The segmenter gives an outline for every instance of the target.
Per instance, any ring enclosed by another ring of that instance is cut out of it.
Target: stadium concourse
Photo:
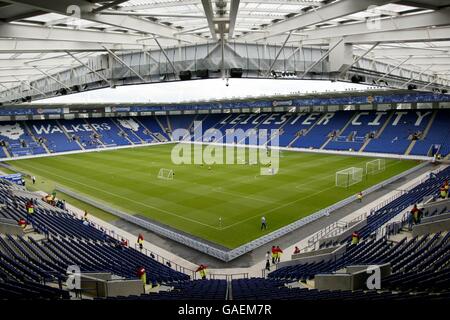
[[[158,308],[172,318],[174,303],[149,305],[150,300],[214,300],[226,306],[242,300],[264,300],[269,308],[275,300],[334,302],[351,317],[367,315],[342,306],[341,302],[450,301],[450,94],[450,0],[0,0],[0,302],[20,300],[20,312],[42,310],[26,304],[31,301],[42,301],[110,303],[145,301],[146,317]],[[394,315],[381,308],[385,317]],[[437,313],[437,309],[422,308]]]

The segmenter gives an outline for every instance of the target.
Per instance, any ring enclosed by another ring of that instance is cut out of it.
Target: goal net
[[[352,167],[347,169],[336,172],[336,186],[339,187],[344,187],[346,188],[362,181],[363,177],[363,169],[361,168],[356,167]]]
[[[369,175],[373,175],[381,172],[385,170],[385,159],[376,159],[366,163],[366,174]]]
[[[169,180],[173,180],[173,176],[174,176],[173,170],[169,169],[161,168],[158,173],[157,177],[158,179]]]

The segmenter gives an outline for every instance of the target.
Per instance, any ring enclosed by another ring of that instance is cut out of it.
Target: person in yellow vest
[[[448,198],[448,191],[449,187],[448,184],[448,180],[445,180],[444,185],[444,187],[446,195],[445,194],[446,198]]]
[[[147,284],[146,277],[146,272],[145,267],[142,266],[137,269],[137,274],[138,278],[142,281],[144,288],[144,294],[145,292],[145,285]]]
[[[205,280],[206,278],[206,272],[207,266],[202,264],[197,268],[196,272],[199,272],[200,276],[201,279]]]
[[[444,185],[442,185],[439,190],[440,194],[440,198],[443,199],[445,199],[447,197],[447,193]]]
[[[272,264],[275,264],[276,262],[277,255],[277,251],[275,246],[272,246],[271,252],[272,258]]]
[[[276,261],[278,264],[281,260],[281,256],[283,253],[282,249],[278,246],[276,248]]]
[[[138,235],[137,244],[139,245],[139,249],[142,250],[143,248],[144,238],[142,234],[140,234]]]
[[[358,244],[360,240],[360,236],[358,232],[355,231],[352,233],[351,244]]]
[[[31,223],[33,223],[34,207],[34,205],[32,201],[31,200],[27,200],[25,207],[26,205],[27,220]]]
[[[360,202],[361,203],[363,199],[363,193],[361,192],[360,191],[357,195],[358,202]]]

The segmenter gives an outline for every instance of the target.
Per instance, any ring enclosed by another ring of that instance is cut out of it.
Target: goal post
[[[385,159],[374,159],[376,160],[368,161],[366,164],[366,175],[372,175],[377,174],[384,171],[385,169]]]
[[[157,177],[158,179],[167,180],[173,180],[174,173],[173,170],[164,168],[161,168],[158,173]]]
[[[362,181],[363,179],[363,168],[355,167],[352,167],[336,172],[336,186],[338,187],[342,187],[347,188]]]

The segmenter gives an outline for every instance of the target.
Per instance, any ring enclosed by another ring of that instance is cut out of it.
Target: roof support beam
[[[157,38],[154,39],[154,40],[157,44],[164,56],[170,65],[175,75],[176,73],[177,75],[177,71],[174,65],[170,59],[169,58],[166,52],[163,48],[159,42]]]
[[[284,48],[290,37],[292,33],[292,30],[287,36],[285,40],[277,53],[266,74],[266,76],[267,78],[270,74],[275,64]]]
[[[137,72],[129,66],[119,57],[113,52],[109,49],[105,47],[103,48],[115,59],[129,70],[134,74],[141,80],[144,82],[145,82],[145,79]]]
[[[55,77],[46,72],[39,68],[35,66],[32,67],[34,68],[40,72],[44,75],[50,78],[56,82],[58,83],[65,88],[70,91],[72,91],[68,86],[59,80]]]
[[[194,36],[185,36],[178,38],[173,34],[178,30],[173,28],[146,20],[127,16],[109,16],[92,13],[96,6],[90,2],[85,0],[60,0],[56,1],[40,0],[5,0],[5,2],[25,5],[36,9],[60,14],[68,16],[74,16],[75,12],[81,14],[74,17],[103,24],[107,24],[109,25],[139,32],[146,34],[153,34],[164,38],[184,40],[190,42],[197,42],[201,38]],[[80,9],[80,13],[73,10],[67,10],[70,8],[74,8],[75,5]]]
[[[229,18],[228,37],[229,39],[233,38],[233,34],[235,29],[237,15],[239,8],[240,0],[231,0],[230,7]]]
[[[77,57],[73,54],[71,52],[67,51],[66,53],[79,63],[88,69],[93,73],[97,75],[97,76],[103,80],[111,86],[112,83],[106,78],[101,74],[92,68]]]
[[[56,41],[34,40],[4,40],[0,39],[0,53],[14,53],[18,52],[22,53],[41,52],[63,52],[67,51],[78,52],[89,52],[104,51],[103,47],[96,43],[88,43],[68,41]],[[114,50],[137,50],[150,49],[151,46],[147,46],[136,44],[135,45],[105,44],[105,47]]]
[[[376,30],[370,28],[366,22],[349,24],[336,27],[323,28],[319,28],[315,30],[300,32],[300,33],[306,40],[325,39],[330,38],[330,36],[337,37],[347,37],[346,42],[352,43],[359,42],[364,42],[367,36],[367,41],[371,37],[377,37],[377,39],[371,42],[380,42],[381,37],[380,34],[389,31],[401,32],[404,30],[430,27],[431,26],[441,26],[450,25],[450,8],[445,8],[438,11],[412,15],[402,16],[389,19],[383,19],[378,21],[378,25]]]
[[[272,37],[283,33],[313,25],[337,18],[345,16],[365,10],[372,5],[383,5],[393,1],[387,0],[341,0],[303,14],[283,21],[270,26],[265,30],[266,32],[264,36],[252,34],[246,35],[241,38],[247,41],[253,41]],[[339,36],[333,32],[333,37]]]
[[[121,7],[118,8],[118,11],[122,11],[126,12],[133,11],[138,11],[152,9],[157,9],[173,7],[177,7],[189,5],[196,5],[198,4],[198,0],[182,0],[184,1],[161,2],[157,2],[149,4],[135,5],[129,5]]]
[[[450,52],[450,47],[437,47],[423,48],[403,47],[393,46],[385,45],[387,46],[380,47],[376,49],[372,52],[372,56],[378,57],[385,56],[389,57],[402,56],[410,56],[408,55],[424,57],[425,56],[448,56]],[[366,51],[365,49],[356,49],[354,54],[360,54]]]
[[[110,8],[116,6],[120,4],[129,1],[127,0],[114,0],[116,1],[111,1],[111,2],[104,5],[96,8],[92,10],[92,13],[97,13]]]
[[[367,50],[361,55],[356,58],[353,62],[353,63],[348,66],[339,74],[338,78],[340,78],[344,76],[348,71],[349,70],[357,63],[368,54],[377,47],[379,43],[375,43],[374,45]]]
[[[43,96],[47,96],[44,92],[36,88],[30,84],[26,82],[15,77],[13,77],[21,83],[26,85],[27,86],[31,89],[43,95]]]
[[[411,56],[409,56],[409,57],[402,61],[393,68],[381,76],[381,77],[376,80],[377,83],[382,80],[384,79],[391,74],[393,74],[391,73],[399,68],[409,60],[411,59]]]
[[[411,78],[411,79],[404,83],[405,86],[416,80],[420,80],[420,78],[422,75],[423,74],[427,71],[433,67],[433,64],[430,65],[426,68],[420,71],[420,72],[417,76],[418,79]]]
[[[212,39],[217,40],[217,35],[216,35],[214,19],[214,14],[211,2],[210,0],[202,0],[202,3],[203,7],[206,17],[210,31],[212,38]]]
[[[24,39],[67,41],[104,43],[125,44],[136,44],[138,40],[143,37],[137,35],[113,33],[109,32],[95,31],[78,30],[59,28],[51,28],[38,26],[34,26],[14,24],[0,24],[0,35],[5,38]]]
[[[444,57],[421,57],[419,58],[415,57],[411,57],[410,61],[407,65],[427,65],[431,63],[431,64],[440,65],[450,65],[450,56],[446,56]]]
[[[311,66],[307,68],[301,76],[300,79],[302,79],[317,65],[327,58],[334,49],[343,42],[343,39],[341,39],[338,41],[331,47],[329,49],[323,56],[311,65]]]
[[[132,12],[112,11],[105,11],[98,14],[105,15],[127,16],[146,17],[157,17],[178,18],[186,18],[199,19],[203,19],[206,17],[203,15],[186,14],[166,13],[140,13]]]

